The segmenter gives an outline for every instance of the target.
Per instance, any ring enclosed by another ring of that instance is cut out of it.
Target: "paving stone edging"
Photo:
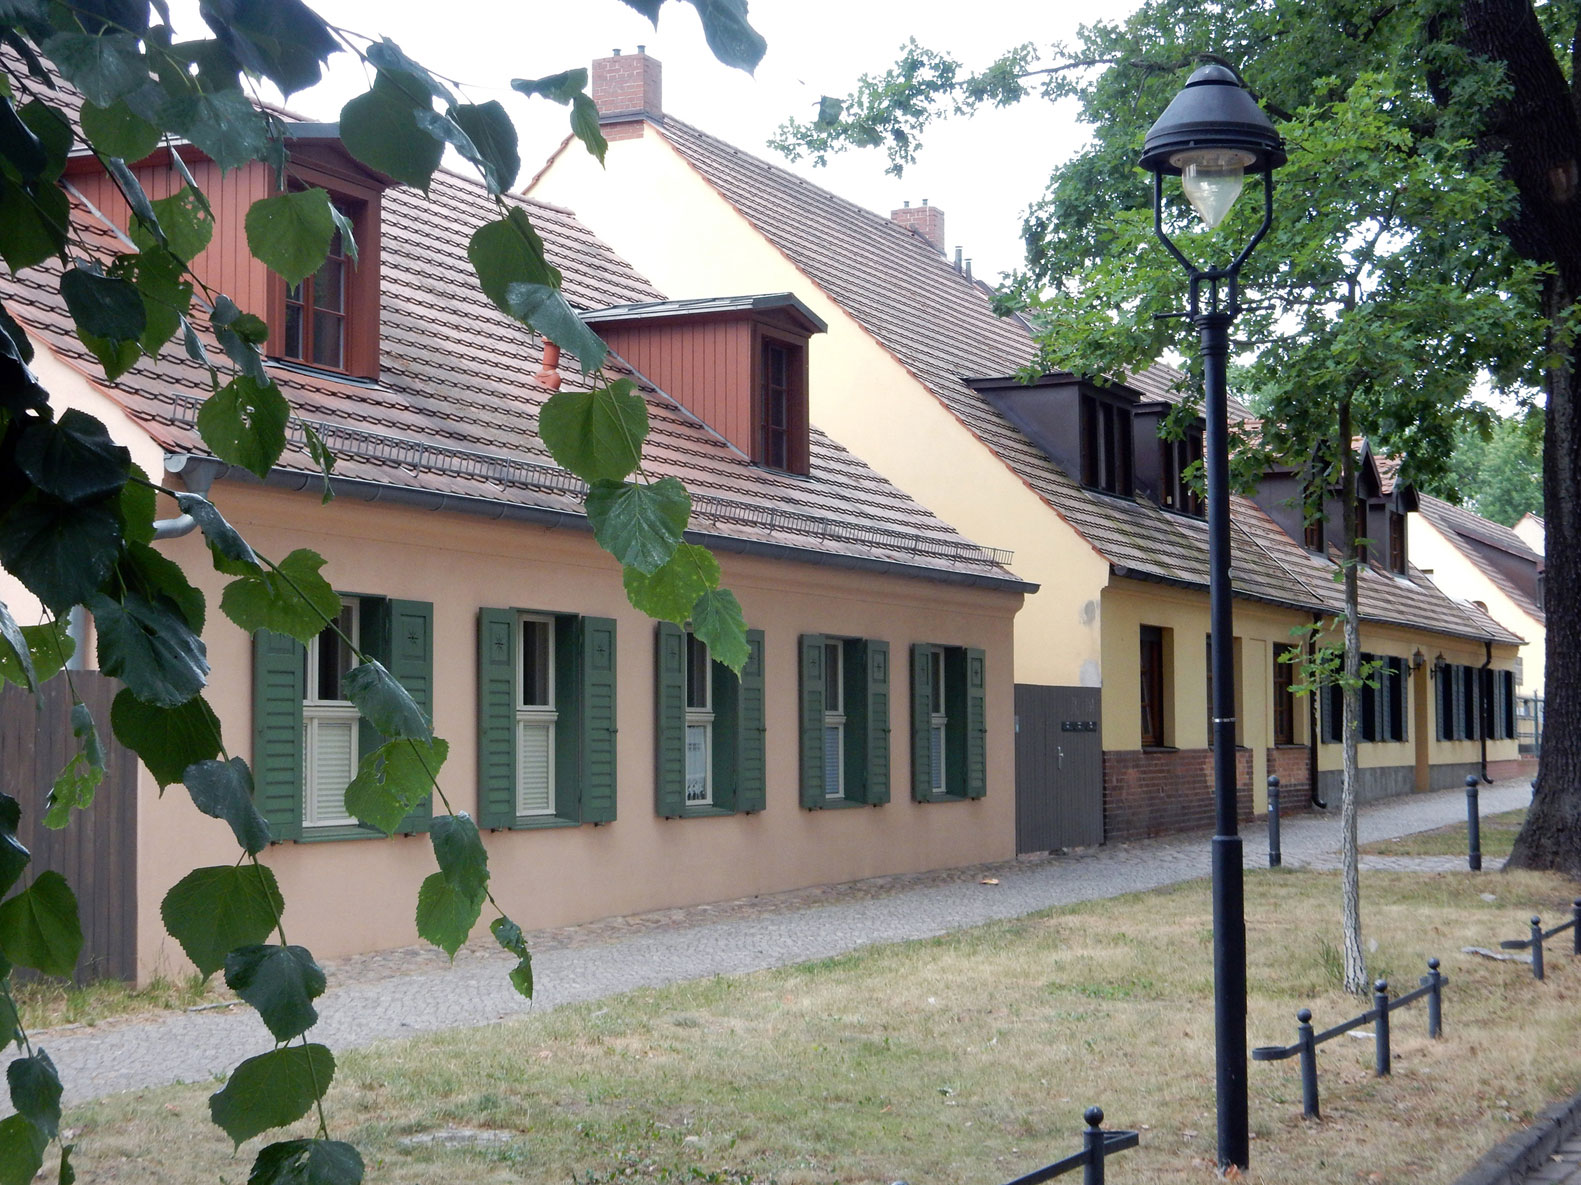
[[[1498,1144],[1456,1181],[1453,1185],[1518,1185],[1547,1165],[1557,1148],[1581,1129],[1581,1092],[1568,1099],[1552,1105],[1541,1112],[1529,1127]]]

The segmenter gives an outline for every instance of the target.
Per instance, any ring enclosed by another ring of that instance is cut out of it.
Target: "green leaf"
[[[0,96],[0,157],[9,162],[25,181],[31,184],[36,182],[47,166],[48,160],[43,144],[21,119],[8,96]]]
[[[436,737],[431,743],[400,738],[387,742],[361,759],[357,774],[345,791],[346,810],[361,823],[391,835],[410,811],[432,791],[437,775],[448,755],[448,742]]]
[[[166,601],[156,602],[129,590],[120,603],[98,594],[89,600],[98,634],[97,652],[101,671],[121,679],[141,700],[158,706],[175,708],[201,692],[209,670],[204,644],[189,624]]]
[[[245,68],[273,81],[285,97],[317,84],[322,78],[321,64],[341,48],[325,21],[299,0],[201,0],[200,13],[226,47]]]
[[[339,125],[343,146],[361,163],[396,180],[426,192],[443,155],[443,144],[418,124],[413,103],[387,89],[376,88],[351,100],[342,108]]]
[[[242,1142],[267,1130],[286,1125],[306,1115],[327,1090],[334,1076],[335,1062],[330,1049],[317,1043],[280,1048],[241,1062],[222,1089],[209,1097],[211,1118],[239,1147]]]
[[[513,79],[510,84],[513,89],[525,95],[547,98],[563,106],[569,104],[577,93],[585,93],[589,79],[589,71],[585,68],[576,68],[538,79]]]
[[[0,332],[9,340],[17,358],[24,363],[30,363],[34,356],[33,347],[25,331],[4,308],[0,305]],[[2,348],[4,342],[0,342]]]
[[[219,165],[222,171],[237,168],[264,155],[268,147],[267,121],[240,89],[201,93],[192,90],[170,101],[164,108],[164,118],[170,129],[184,136]]]
[[[92,803],[95,791],[105,774],[104,757],[91,711],[82,701],[75,701],[71,712],[72,730],[82,747],[72,756],[54,782],[48,797],[44,825],[52,829],[61,829],[67,825],[72,809],[87,809]]]
[[[154,239],[157,246],[164,247],[164,236],[146,193],[136,175],[121,159],[111,157],[104,162],[105,167],[135,217],[135,225],[139,225]]]
[[[244,376],[261,388],[274,386],[264,366],[260,348],[267,338],[267,325],[254,315],[244,313],[227,297],[221,295],[215,299],[211,322],[216,338],[227,355],[237,366]],[[193,352],[189,342],[188,349],[189,356]]]
[[[452,816],[437,816],[430,823],[430,837],[440,871],[449,885],[464,897],[482,896],[489,880],[486,853],[476,825],[464,811]]]
[[[766,51],[766,40],[753,29],[747,19],[747,0],[690,0],[701,18],[707,44],[719,61],[752,74]]]
[[[20,823],[20,806],[16,799],[0,792],[0,893],[7,892],[16,882],[31,860],[30,852],[19,840],[16,833]]]
[[[525,282],[507,284],[504,311],[576,355],[584,374],[598,370],[603,364],[608,352],[606,345],[580,318],[557,287]]]
[[[76,1173],[70,1161],[70,1157],[75,1148],[75,1144],[62,1144],[60,1163],[57,1185],[75,1185],[76,1179]]]
[[[63,616],[72,604],[87,602],[114,567],[122,545],[121,527],[115,514],[105,505],[72,506],[43,494],[28,494],[0,520],[0,564],[23,584],[57,616]]]
[[[317,1022],[318,1014],[311,1001],[322,995],[326,987],[326,976],[305,947],[255,944],[236,948],[225,959],[225,983],[243,1000],[257,1010],[277,1042],[285,1042],[305,1032]]]
[[[646,401],[635,393],[634,381],[624,378],[591,392],[559,391],[547,400],[539,414],[539,435],[559,465],[590,483],[601,481],[620,481],[637,468],[649,429]]]
[[[556,287],[561,283],[561,273],[547,262],[543,243],[526,212],[519,207],[512,207],[505,218],[484,224],[474,232],[469,242],[468,253],[484,292],[497,307],[509,314],[507,290],[512,283],[524,282]]]
[[[328,192],[320,187],[281,193],[254,201],[245,216],[245,232],[253,255],[278,274],[292,287],[319,270],[325,262],[336,227]]]
[[[223,966],[227,954],[238,947],[262,943],[274,929],[285,906],[272,871],[263,865],[252,863],[236,866],[216,866],[194,869],[168,891],[161,905],[161,916],[167,932],[176,939],[201,974],[208,977]]]
[[[40,683],[33,660],[31,647],[25,634],[10,613],[4,602],[0,602],[0,687],[6,680],[8,671],[10,680],[30,691],[36,691]]]
[[[146,320],[142,299],[135,286],[128,281],[99,274],[87,267],[79,266],[65,270],[60,281],[60,291],[69,311],[80,332],[114,342],[136,341],[144,331]]]
[[[155,490],[140,467],[134,463],[129,466],[127,483],[123,486],[116,504],[117,517],[124,537],[128,542],[147,544],[153,542],[155,534],[153,523],[156,515],[156,495]]]
[[[343,688],[346,698],[356,706],[361,714],[379,733],[388,738],[408,738],[429,742],[433,740],[431,724],[410,694],[380,662],[371,659],[357,665],[344,677]]]
[[[285,430],[289,417],[289,405],[273,381],[261,384],[247,374],[240,374],[207,399],[197,414],[197,425],[204,442],[223,460],[249,470],[261,479],[265,479],[285,449]]]
[[[364,1178],[364,1164],[356,1148],[348,1143],[321,1139],[300,1139],[267,1145],[258,1153],[246,1185],[360,1185]]]
[[[23,124],[37,139],[44,150],[45,162],[39,180],[44,181],[57,180],[62,175],[75,142],[71,124],[61,109],[41,99],[35,99],[23,105],[19,112]]]
[[[454,888],[439,871],[427,877],[420,887],[416,915],[416,925],[420,937],[445,951],[452,961],[456,952],[464,943],[480,915],[484,898],[482,894],[468,895]]]
[[[95,36],[73,33],[60,33],[48,38],[41,47],[59,70],[90,102],[101,107],[107,107],[142,87],[149,79],[148,67],[140,51],[137,39],[129,33],[121,32]]]
[[[23,1115],[15,1114],[0,1122],[0,1185],[30,1185],[42,1167],[44,1153],[48,1144],[48,1137]]]
[[[519,925],[507,917],[501,916],[489,924],[491,932],[500,946],[518,957],[517,966],[509,973],[512,984],[524,998],[531,999],[533,994],[533,978],[530,953],[523,933]]]
[[[571,125],[573,133],[602,165],[606,158],[608,143],[601,129],[597,104],[589,95],[579,94],[572,98]]]
[[[71,217],[69,203],[64,191],[53,184],[40,184],[32,193],[0,175],[0,255],[14,272],[38,265],[60,254],[65,249]]]
[[[165,235],[167,250],[177,258],[189,263],[207,248],[212,238],[214,224],[212,215],[203,199],[191,188],[185,186],[168,197],[152,201],[151,205]],[[134,225],[131,234],[140,249],[147,250],[153,240]]]
[[[516,129],[504,107],[497,101],[491,100],[482,104],[462,104],[451,109],[450,117],[465,134],[473,150],[468,154],[465,147],[461,149],[483,172],[486,183],[492,193],[503,193],[511,189],[519,174],[521,166]]]
[[[327,505],[334,498],[334,490],[331,483],[331,478],[336,462],[335,455],[312,425],[304,421],[300,421],[308,451],[314,462],[319,468],[322,479],[321,504]]]
[[[81,109],[80,122],[83,135],[103,156],[136,162],[151,154],[160,142],[161,134],[158,128],[132,111],[123,98],[103,107],[88,101]]]
[[[623,581],[630,604],[649,617],[682,625],[691,620],[696,603],[705,593],[718,586],[720,575],[719,563],[705,547],[682,542],[664,565],[650,575],[630,566],[624,568]]]
[[[681,482],[671,476],[647,484],[603,482],[593,485],[587,496],[587,513],[598,543],[622,564],[648,574],[656,573],[670,558],[680,543],[690,515],[690,497]]]
[[[22,432],[14,453],[17,466],[43,491],[72,505],[98,501],[120,490],[127,480],[131,464],[130,451],[112,441],[107,430],[99,420],[74,408],[66,410],[56,422],[34,419]]]
[[[113,381],[128,373],[137,363],[141,355],[140,340],[119,340],[100,337],[87,333],[79,327],[77,331],[78,338],[100,363],[106,378]]]
[[[406,55],[396,43],[385,37],[377,42],[370,42],[366,50],[367,61],[378,69],[379,86],[394,89],[415,106],[421,106],[425,98],[440,98],[449,106],[456,105],[456,99],[450,90],[421,65]]]
[[[180,782],[189,766],[215,758],[221,752],[221,726],[216,714],[203,696],[195,696],[176,708],[166,708],[144,703],[127,688],[117,693],[111,707],[111,725],[115,736],[138,756],[162,788]]]
[[[204,759],[185,768],[183,778],[194,804],[203,814],[228,822],[239,844],[248,855],[253,855],[267,847],[271,840],[269,824],[254,805],[252,776],[246,762],[241,757],[233,757],[226,761]]]
[[[19,1016],[12,998],[6,992],[0,992],[0,1048],[14,1044],[20,1049],[23,1045],[19,1032]]]
[[[64,666],[75,651],[75,640],[70,636],[68,623],[64,618],[43,624],[20,627],[21,640],[37,683],[41,685],[56,675]],[[21,663],[15,660],[5,648],[0,647],[0,682],[9,681],[26,687],[26,675]],[[5,611],[0,603],[0,614]]]
[[[12,963],[60,977],[69,977],[74,971],[83,941],[75,896],[63,876],[49,869],[39,874],[30,886],[0,904],[0,948]]]
[[[692,632],[707,644],[713,658],[740,674],[750,656],[743,613],[735,596],[727,589],[713,589],[701,596],[692,611]]]
[[[144,306],[145,328],[138,343],[144,354],[153,357],[178,332],[190,309],[193,292],[192,283],[185,278],[186,265],[171,252],[162,247],[151,246],[135,257],[129,271]]]
[[[40,1048],[30,1056],[14,1059],[7,1067],[6,1072],[12,1104],[18,1114],[24,1116],[50,1139],[58,1134],[61,1111],[62,1087],[52,1060]]]
[[[206,603],[201,591],[191,584],[181,566],[147,544],[128,544],[117,574],[123,586],[141,593],[153,604],[167,598],[194,632],[201,633],[205,622]]]
[[[308,549],[297,549],[284,558],[276,568],[242,576],[227,585],[222,595],[221,609],[230,620],[249,633],[262,629],[287,635],[307,644],[339,614],[340,598],[319,572],[325,562],[323,557]]]
[[[216,559],[242,564],[261,571],[263,565],[251,547],[208,499],[198,494],[187,492],[177,492],[174,497],[182,513],[191,516],[208,543]]]

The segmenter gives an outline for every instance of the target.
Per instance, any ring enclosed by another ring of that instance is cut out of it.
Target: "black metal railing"
[[[1543,942],[1569,929],[1573,932],[1572,954],[1581,956],[1581,899],[1576,899],[1572,905],[1571,920],[1545,931],[1542,927],[1540,916],[1535,915],[1530,918],[1530,937],[1524,940],[1506,940],[1500,942],[1500,948],[1507,950],[1531,950],[1531,963],[1533,976],[1538,980],[1545,979]]]
[[[1392,1000],[1389,996],[1387,980],[1379,979],[1374,986],[1374,1008],[1320,1033],[1315,1033],[1311,1024],[1311,1011],[1305,1007],[1298,1011],[1297,1041],[1289,1046],[1266,1046],[1253,1049],[1252,1056],[1255,1061],[1276,1061],[1300,1056],[1304,1117],[1319,1118],[1319,1106],[1316,1055],[1317,1046],[1369,1022],[1374,1022],[1375,1076],[1390,1075],[1390,1013],[1419,999],[1427,998],[1428,1037],[1438,1039],[1442,1030],[1442,989],[1450,980],[1439,971],[1440,961],[1435,957],[1428,960],[1428,974],[1421,978],[1419,989]]]
[[[1079,1168],[1083,1169],[1083,1185],[1103,1185],[1106,1158],[1119,1152],[1139,1146],[1139,1133],[1135,1131],[1101,1131],[1104,1114],[1101,1108],[1093,1105],[1083,1114],[1087,1127],[1083,1135],[1084,1146],[1080,1151],[1013,1180],[1007,1185],[1037,1185],[1074,1171]]]

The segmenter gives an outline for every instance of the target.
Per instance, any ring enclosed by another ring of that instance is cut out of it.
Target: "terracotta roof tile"
[[[962,380],[1018,373],[1037,358],[1032,335],[1020,318],[996,316],[985,289],[964,277],[925,237],[676,119],[666,117],[652,126],[747,220],[889,351],[971,431],[1109,561],[1116,574],[1201,587],[1207,583],[1207,533],[1204,521],[1165,510],[1141,498],[1118,498],[1084,488]],[[1323,613],[1338,612],[1343,603],[1332,563],[1312,557],[1248,499],[1233,499],[1232,579],[1237,595]],[[1448,598],[1417,571],[1408,579],[1367,568],[1361,577],[1362,612],[1371,620],[1400,623],[1456,635],[1514,640],[1516,636]],[[1125,381],[1149,400],[1181,401],[1181,373],[1167,366],[1155,366]],[[1250,421],[1250,410],[1232,401],[1235,416]]]
[[[1519,564],[1531,564],[1534,573],[1542,568],[1543,559],[1510,528],[1437,498],[1424,494],[1419,496],[1418,510],[1485,576],[1520,608],[1538,622],[1545,622],[1545,612],[1529,592],[1518,585],[1495,561],[1498,552]]]

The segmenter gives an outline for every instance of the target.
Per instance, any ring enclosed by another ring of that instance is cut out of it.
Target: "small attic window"
[[[1133,459],[1132,415],[1129,407],[1085,391],[1081,397],[1080,419],[1082,485],[1123,496],[1133,494]]]
[[[284,297],[284,316],[281,349],[283,357],[309,365],[342,371],[346,369],[348,304],[348,280],[353,267],[342,234],[337,230],[331,242],[326,260],[319,270],[294,287],[287,286]],[[342,214],[350,216],[343,203],[336,203]]]
[[[1188,430],[1184,439],[1176,441],[1160,441],[1163,465],[1162,495],[1166,506],[1178,511],[1200,517],[1205,515],[1205,501],[1190,478],[1187,470],[1195,463],[1200,471],[1204,455],[1204,434],[1201,428],[1193,427]]]
[[[759,338],[758,375],[753,413],[755,423],[753,460],[764,467],[804,475],[810,472],[805,348],[802,344],[764,334]]]

